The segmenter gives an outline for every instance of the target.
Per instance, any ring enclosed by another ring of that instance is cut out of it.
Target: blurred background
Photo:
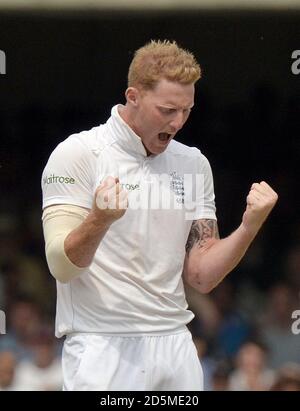
[[[6,334],[0,335],[0,390],[61,390],[60,354],[62,342],[53,338],[56,296],[55,282],[47,269],[41,223],[41,173],[50,154],[57,144],[71,134],[98,125],[107,119],[114,104],[124,102],[127,70],[135,50],[151,39],[171,39],[193,52],[203,68],[203,77],[197,85],[195,105],[189,121],[177,137],[180,142],[199,148],[210,160],[214,175],[218,222],[221,236],[229,235],[240,222],[244,209],[246,196],[253,182],[265,180],[279,193],[279,202],[259,235],[238,267],[209,295],[201,296],[187,289],[190,306],[197,316],[190,326],[205,373],[205,385],[207,390],[300,390],[300,325],[292,327],[300,311],[300,237],[299,200],[300,64],[291,54],[300,48],[300,0],[252,0],[250,5],[241,0],[153,0],[149,3],[135,0],[85,1],[72,0],[44,1],[0,0],[0,48],[6,55],[5,67],[0,61],[0,147],[0,308],[6,315]]]

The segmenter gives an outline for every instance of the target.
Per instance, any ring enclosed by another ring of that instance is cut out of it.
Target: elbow
[[[50,268],[50,272],[55,279],[60,283],[64,284],[68,284],[71,280],[71,278],[66,278],[64,274],[62,273],[53,272]]]
[[[208,281],[202,273],[194,272],[195,273],[190,273],[185,275],[186,282],[192,287],[198,291],[202,294],[209,294],[215,287],[217,285],[210,281]]]
[[[203,284],[199,283],[197,284],[199,292],[202,294],[208,294],[212,291],[213,287],[209,287],[207,284]]]
[[[65,268],[63,263],[62,265],[62,258],[63,256],[58,253],[52,252],[53,253],[50,252],[46,253],[46,257],[49,270],[52,276],[59,282],[63,284],[67,284],[71,281],[72,277],[69,272]]]
[[[198,289],[198,291],[202,294],[209,294],[215,287],[215,285],[210,283],[208,283],[197,281],[197,282],[194,287],[194,288]]]
[[[60,283],[64,284],[68,284],[71,280],[72,278],[65,275],[65,273],[56,271],[49,267],[49,270],[52,275],[55,279],[56,280]]]
[[[80,275],[85,272],[88,267],[79,267],[72,263],[65,253],[64,248],[64,236],[61,236],[46,245],[46,257],[50,273],[59,282],[63,284],[69,283],[72,280]]]

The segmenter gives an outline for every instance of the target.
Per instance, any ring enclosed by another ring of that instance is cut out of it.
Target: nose
[[[180,111],[179,110],[169,124],[171,129],[172,129],[172,133],[174,133],[180,130],[183,126],[185,122],[185,120],[183,112]]]

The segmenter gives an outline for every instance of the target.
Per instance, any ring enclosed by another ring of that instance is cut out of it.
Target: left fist
[[[276,203],[278,199],[278,195],[266,182],[262,181],[263,182],[252,184],[250,191],[247,197],[247,206],[243,216],[243,220],[242,222],[247,231],[253,234],[256,234],[271,211]]]

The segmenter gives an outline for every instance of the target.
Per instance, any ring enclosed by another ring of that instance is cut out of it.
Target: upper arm
[[[46,257],[49,269],[53,276],[59,281],[64,283],[75,277],[83,272],[84,268],[78,267],[72,263],[65,253],[65,248],[64,246],[65,240],[69,233],[81,224],[87,216],[89,212],[87,209],[72,205],[62,204],[47,207],[44,209],[42,218],[43,222],[43,229],[45,241],[45,245]]]
[[[57,146],[50,156],[48,161],[44,169],[42,177],[43,208],[56,204],[70,204],[90,209],[92,205],[94,193],[94,183],[96,172],[96,165],[95,160],[90,153],[88,148],[80,141],[76,138],[68,138]]]
[[[201,264],[201,260],[200,256],[208,249],[217,241],[219,240],[219,235],[217,221],[214,219],[201,219],[193,221],[189,235],[186,245],[186,255],[184,264],[183,277],[186,282],[191,286],[201,291],[201,285],[197,277],[199,269],[199,264]]]
[[[88,209],[82,207],[66,204],[62,204],[60,205],[54,205],[46,207],[43,212],[42,217],[44,237],[45,239],[46,250],[53,241],[53,240],[59,236],[63,236],[65,238],[73,230],[82,223],[89,213]]]
[[[186,245],[186,252],[188,256],[190,252],[193,248],[198,249],[198,250],[209,246],[213,239],[219,239],[219,235],[217,221],[214,219],[201,219],[193,221],[189,235]]]

